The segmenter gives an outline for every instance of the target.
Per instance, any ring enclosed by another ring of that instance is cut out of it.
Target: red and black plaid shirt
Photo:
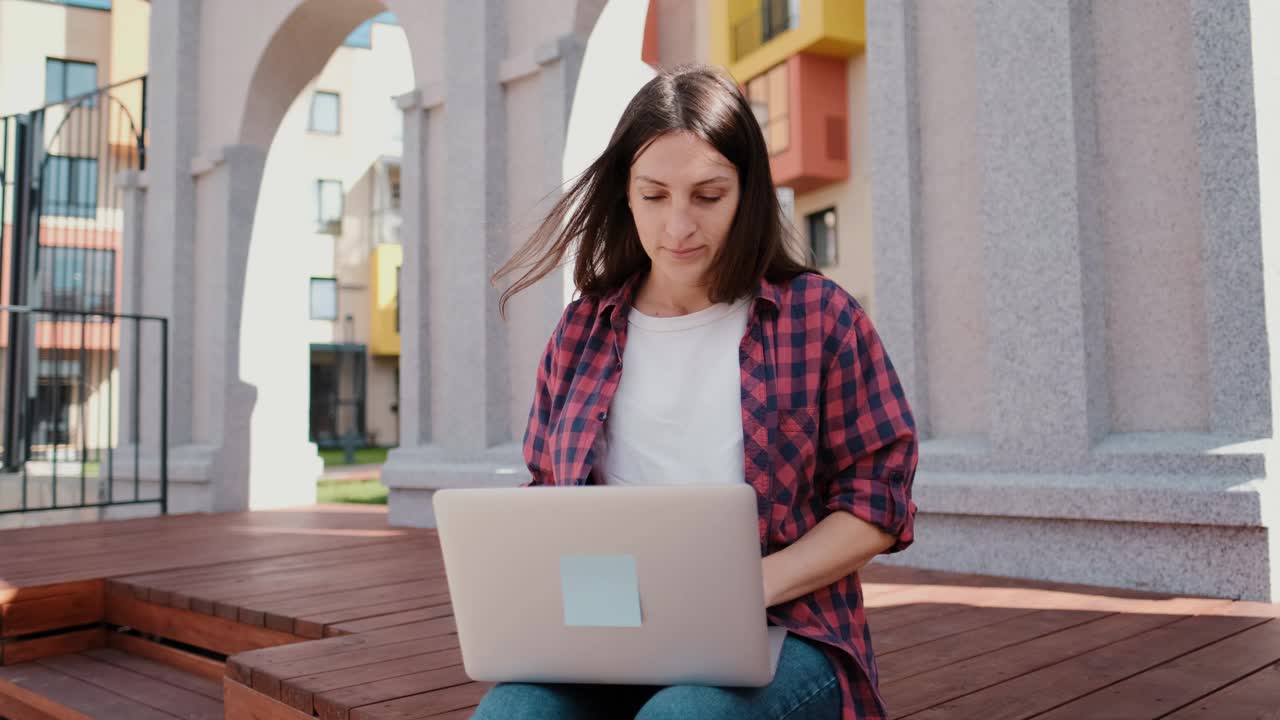
[[[890,553],[910,545],[915,508],[910,495],[917,462],[917,440],[913,418],[894,370],[864,309],[840,286],[820,275],[806,273],[785,284],[760,283],[739,352],[746,479],[757,491],[762,554],[775,552],[793,543],[832,511],[845,510],[898,538]],[[542,360],[523,450],[535,485],[579,485],[591,482],[595,441],[601,431],[620,378],[631,303],[640,275],[605,297],[580,297],[567,307]],[[857,573],[819,590],[768,610],[771,622],[827,646],[843,690],[843,720],[886,717],[858,577]]]

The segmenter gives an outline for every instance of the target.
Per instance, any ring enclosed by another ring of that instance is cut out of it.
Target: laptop
[[[477,681],[762,687],[773,679],[786,630],[766,625],[755,491],[747,484],[731,486],[627,487],[601,486],[439,490],[434,496],[434,508],[466,674]]]

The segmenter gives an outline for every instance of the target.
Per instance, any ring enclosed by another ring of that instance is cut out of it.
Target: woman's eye
[[[652,201],[661,200],[663,196],[642,196],[642,199],[646,201]]]
[[[699,196],[698,199],[703,202],[712,203],[719,201],[722,198],[719,196],[711,197],[713,196]]]

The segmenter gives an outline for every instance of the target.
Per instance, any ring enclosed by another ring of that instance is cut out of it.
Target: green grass
[[[364,481],[331,481],[318,483],[317,494],[318,502],[325,503],[387,504],[388,490],[378,480],[366,480]]]
[[[361,448],[354,451],[354,465],[377,465],[385,463],[389,448]],[[321,449],[319,452],[325,467],[345,466],[343,449],[337,449]]]

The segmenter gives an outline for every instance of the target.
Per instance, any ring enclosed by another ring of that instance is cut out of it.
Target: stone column
[[[122,314],[142,314],[141,296],[145,262],[143,257],[145,210],[147,190],[144,172],[131,170],[120,173],[115,183],[122,193],[122,238],[120,254],[122,284],[120,290],[120,306]],[[135,445],[143,433],[135,431],[133,420],[137,407],[134,403],[135,392],[141,389],[142,383],[136,382],[138,355],[135,351],[135,342],[139,329],[134,321],[124,320],[119,323],[119,344],[117,357],[118,391],[117,413],[114,419],[118,446],[125,447]],[[158,416],[158,406],[149,414]]]
[[[1208,317],[1210,429],[1217,434],[1263,437],[1272,435],[1272,394],[1263,391],[1271,382],[1265,307],[1265,281],[1260,208],[1258,127],[1256,117],[1249,0],[1191,0],[1196,103],[1204,251],[1205,304]]]
[[[123,285],[137,292],[126,308],[170,319],[169,393],[168,397],[170,507],[173,512],[209,510],[208,483],[211,469],[209,449],[195,443],[193,401],[195,390],[195,274],[196,192],[189,165],[196,152],[198,113],[200,19],[202,0],[171,0],[152,7],[149,36],[148,121],[150,139],[147,158],[148,192],[143,232],[126,252],[132,252],[141,262],[125,264]],[[160,399],[158,339],[144,334],[139,405],[144,430],[135,465],[133,448],[121,447],[117,476],[132,478],[135,471],[146,484],[159,481],[158,431]]]
[[[448,0],[446,4],[446,68],[443,92],[443,147],[429,147],[426,151],[442,153],[444,172],[436,181],[443,183],[443,235],[424,233],[426,215],[414,205],[424,200],[423,177],[408,168],[424,165],[422,120],[406,119],[405,164],[408,183],[403,189],[405,262],[402,327],[410,326],[402,338],[401,446],[390,455],[382,476],[390,491],[391,519],[394,524],[434,525],[429,499],[437,487],[511,483],[520,455],[509,433],[505,332],[497,311],[498,294],[486,280],[505,256],[505,119],[498,70],[505,49],[503,3],[498,0]]]
[[[873,248],[875,294],[878,318],[877,327],[901,380],[922,437],[928,437],[927,380],[920,265],[921,243],[918,192],[920,180],[915,37],[916,0],[884,0],[867,5],[868,71],[869,95],[887,99],[869,106],[870,124],[880,135],[871,145],[872,210],[876,241]]]
[[[917,543],[907,552],[885,560],[914,566],[1171,592],[1275,600],[1279,591],[1276,530],[1280,509],[1267,461],[1274,454],[1272,373],[1280,355],[1266,319],[1280,317],[1280,294],[1267,284],[1266,204],[1260,201],[1268,169],[1264,109],[1280,105],[1280,56],[1268,50],[1251,28],[1270,28],[1279,18],[1266,2],[1197,0],[1168,4],[1169,22],[1149,31],[1164,34],[1153,46],[1188,62],[1135,69],[1114,52],[1117,40],[1138,31],[1142,19],[1087,0],[961,0],[955,13],[972,13],[976,35],[976,145],[981,187],[989,437],[929,437],[924,340],[934,363],[974,362],[967,348],[947,346],[947,333],[922,334],[929,322],[920,300],[933,290],[921,281],[921,248],[948,240],[927,236],[920,209],[945,200],[942,181],[922,186],[919,167],[942,116],[919,122],[920,107],[937,107],[936,98],[922,98],[938,60],[917,52],[911,0],[884,0],[867,8],[876,272],[880,329],[925,432],[915,484]],[[1184,259],[1203,275],[1207,351],[1196,349],[1193,328],[1185,347],[1152,347],[1167,334],[1109,336],[1106,302],[1125,300],[1106,279],[1134,277],[1158,284],[1156,274],[1134,272],[1133,218],[1159,212],[1142,203],[1175,201],[1194,192],[1198,195],[1200,252]],[[1150,109],[1123,91],[1144,73],[1180,73],[1146,100],[1177,109],[1167,122],[1192,124],[1198,163],[1191,191],[1180,187],[1134,195],[1134,178],[1159,167],[1145,152],[1117,150]],[[1207,352],[1208,401],[1202,422],[1123,421],[1137,391],[1195,394],[1202,388],[1110,386],[1132,375],[1133,356],[1111,357],[1120,347],[1146,354]],[[1132,24],[1102,26],[1092,15],[1104,13]],[[967,388],[936,388],[954,398]],[[1180,83],[1194,90],[1194,102],[1184,97]],[[1266,74],[1252,66],[1269,61]]]
[[[1108,431],[1104,294],[1094,116],[1091,5],[1087,2],[978,0],[979,139],[984,147],[982,201],[986,256],[990,352],[992,452],[1016,465],[1039,468],[1084,453]]]

